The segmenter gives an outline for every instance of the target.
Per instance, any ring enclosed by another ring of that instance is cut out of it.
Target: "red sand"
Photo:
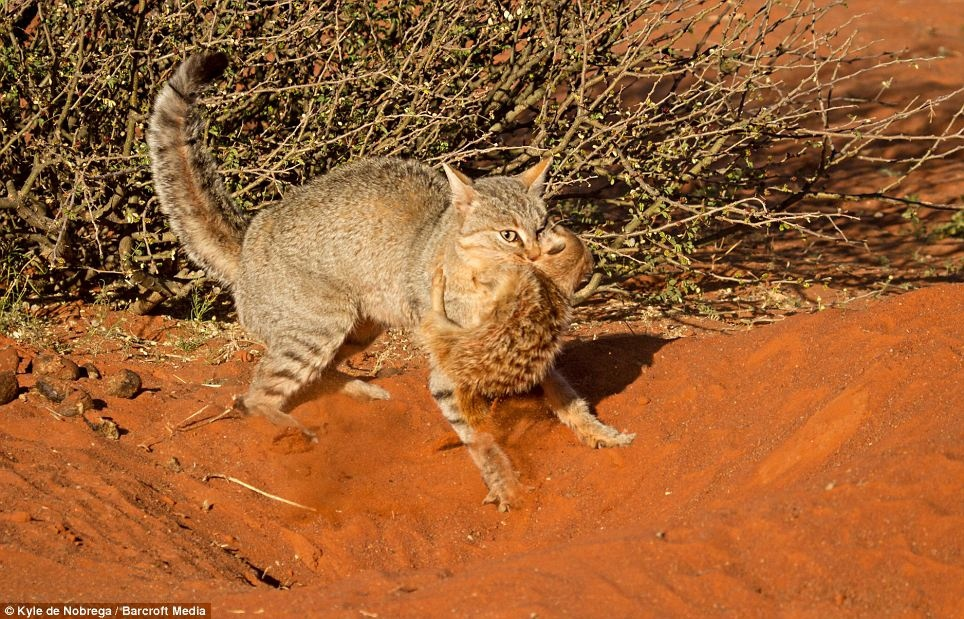
[[[0,560],[4,598],[37,601],[213,601],[217,617],[229,610],[266,610],[269,616],[314,614],[404,616],[700,615],[734,611],[740,616],[785,613],[823,617],[844,611],[869,615],[955,616],[964,592],[964,423],[960,400],[964,377],[964,285],[941,285],[879,301],[790,318],[780,323],[734,334],[705,334],[673,341],[646,334],[644,324],[582,328],[560,364],[607,422],[638,433],[630,448],[597,452],[582,446],[533,399],[502,406],[500,436],[528,488],[523,509],[504,514],[480,503],[485,492],[478,474],[436,410],[425,388],[425,364],[417,360],[403,371],[377,381],[394,395],[389,402],[357,403],[340,395],[313,399],[296,408],[296,416],[319,433],[321,441],[311,449],[296,441],[275,441],[276,430],[259,419],[226,419],[173,435],[167,430],[210,402],[203,416],[221,411],[246,382],[254,363],[236,360],[219,365],[127,361],[119,351],[94,357],[105,373],[128,366],[143,374],[146,390],[133,400],[114,399],[90,387],[125,433],[118,442],[96,435],[78,419],[56,420],[37,393],[3,407],[0,458]],[[318,513],[283,505],[209,474],[224,474],[316,509]],[[156,319],[145,330],[164,328]]]
[[[239,354],[218,365],[205,360],[222,340],[191,355],[148,341],[177,338],[180,328],[166,319],[121,317],[113,337],[86,334],[94,309],[77,321],[70,338],[77,361],[93,360],[106,374],[127,366],[143,375],[145,390],[132,401],[109,397],[94,381],[82,380],[102,406],[88,417],[110,416],[124,432],[117,442],[94,433],[79,418],[57,419],[36,391],[0,408],[0,601],[211,602],[219,618],[239,612],[269,616],[617,616],[963,616],[964,570],[964,284],[943,284],[883,300],[861,302],[744,331],[671,339],[648,323],[596,323],[578,328],[560,366],[606,421],[638,435],[629,449],[594,451],[582,446],[533,399],[504,403],[498,416],[500,438],[527,488],[523,508],[504,514],[480,503],[485,494],[480,476],[427,395],[425,363],[393,357],[377,383],[393,393],[390,402],[359,403],[341,396],[307,396],[294,414],[320,435],[314,448],[284,437],[262,420],[228,418],[181,431],[173,430],[200,409],[199,420],[220,413],[246,386],[255,363]],[[948,55],[925,76],[933,88],[960,85],[964,64],[959,43],[964,24],[959,0],[879,3],[853,0],[864,42],[882,39],[881,48]],[[226,475],[316,510],[285,506],[212,474]],[[952,176],[932,180],[931,190],[959,196]],[[912,245],[898,250],[909,265],[920,260]],[[960,256],[960,243],[951,239],[947,257]],[[20,373],[21,386],[33,387],[34,375]]]

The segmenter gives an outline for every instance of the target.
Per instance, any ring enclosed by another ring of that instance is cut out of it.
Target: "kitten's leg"
[[[445,278],[443,269],[440,265],[436,269],[433,275],[432,290],[431,301],[432,299],[432,311],[446,317],[444,298]]]
[[[582,442],[594,448],[621,446],[629,445],[635,439],[635,434],[622,433],[614,428],[599,421],[590,411],[588,403],[578,395],[559,372],[553,367],[541,384],[550,407],[559,420],[573,431]]]
[[[444,416],[467,449],[473,461],[479,469],[489,492],[482,503],[495,503],[500,511],[507,511],[514,504],[518,505],[518,481],[511,462],[490,434],[476,431],[466,420],[456,405],[453,382],[438,370],[433,370],[429,382],[429,388]]]

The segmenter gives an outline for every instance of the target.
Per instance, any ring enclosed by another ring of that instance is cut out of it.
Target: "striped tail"
[[[147,133],[156,193],[163,213],[168,217],[170,226],[185,248],[190,258],[211,276],[230,286],[237,280],[240,261],[240,253],[246,222],[234,204],[225,188],[214,161],[205,144],[206,124],[199,116],[194,103],[202,87],[219,77],[227,66],[227,57],[221,53],[206,53],[189,58],[180,65],[171,79],[163,87],[155,102]]]

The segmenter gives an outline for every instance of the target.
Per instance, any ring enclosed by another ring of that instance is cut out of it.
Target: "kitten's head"
[[[452,199],[460,220],[460,236],[458,242],[462,249],[481,259],[514,261],[537,260],[543,251],[539,237],[547,226],[547,211],[542,196],[546,172],[551,160],[545,159],[526,171],[516,176],[496,176],[483,178],[474,182],[448,166],[444,166],[452,192]]]
[[[593,264],[592,256],[581,239],[569,230],[561,225],[556,224],[549,226],[540,238],[543,251],[541,257],[535,261],[535,267],[541,271],[553,281],[557,286],[567,294],[572,295],[578,286],[592,270]]]

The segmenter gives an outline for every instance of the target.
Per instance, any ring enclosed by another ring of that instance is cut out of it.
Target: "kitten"
[[[449,318],[444,308],[445,275],[442,266],[437,268],[433,282],[432,309],[422,321],[421,332],[432,362],[456,382],[455,398],[467,421],[473,425],[485,415],[490,400],[531,390],[545,378],[561,346],[561,336],[570,323],[570,298],[579,282],[592,268],[591,256],[579,238],[559,225],[539,237],[544,251],[537,260],[504,261],[496,259],[494,264],[488,264],[484,256],[473,261],[479,265],[473,270],[473,280],[488,290],[491,300],[476,305],[476,315],[460,326]]]
[[[578,236],[559,225],[550,228],[539,237],[544,252],[534,261],[500,261],[488,266],[484,258],[475,257],[473,276],[480,286],[489,289],[491,298],[487,303],[479,303],[476,315],[462,326],[447,317],[444,298],[446,277],[441,266],[436,269],[432,293],[432,310],[423,319],[420,332],[434,365],[455,382],[454,399],[469,426],[476,426],[487,414],[494,399],[526,392],[540,384],[556,415],[586,443],[593,447],[629,445],[636,435],[622,433],[602,423],[590,413],[588,404],[576,395],[551,365],[561,347],[561,337],[570,323],[571,297],[579,283],[592,269],[592,257]],[[487,501],[498,502],[501,511],[518,501],[518,483],[508,458],[500,454]],[[477,442],[482,435],[489,449],[497,448],[494,438],[477,430]]]
[[[446,284],[447,314],[457,324],[464,324],[488,293],[459,274],[472,269],[471,258],[484,252],[490,264],[539,259],[543,250],[539,240],[547,225],[546,208],[541,196],[549,160],[543,160],[519,175],[486,177],[473,182],[444,164],[444,176],[423,163],[391,158],[362,159],[336,168],[259,210],[249,223],[235,207],[204,144],[205,126],[195,105],[200,88],[221,75],[228,62],[222,53],[206,53],[186,59],[156,98],[147,133],[158,203],[191,259],[231,290],[242,326],[263,339],[267,351],[239,408],[311,434],[282,409],[294,393],[306,384],[327,375],[356,397],[388,398],[381,387],[335,375],[330,365],[345,345],[364,346],[384,327],[417,328],[430,306],[434,267],[441,265],[449,278]],[[429,382],[431,394],[480,469],[489,488],[497,487],[507,460],[499,448],[473,430],[452,398],[454,383],[442,370],[433,367]],[[554,389],[561,402],[579,399],[561,379]]]

